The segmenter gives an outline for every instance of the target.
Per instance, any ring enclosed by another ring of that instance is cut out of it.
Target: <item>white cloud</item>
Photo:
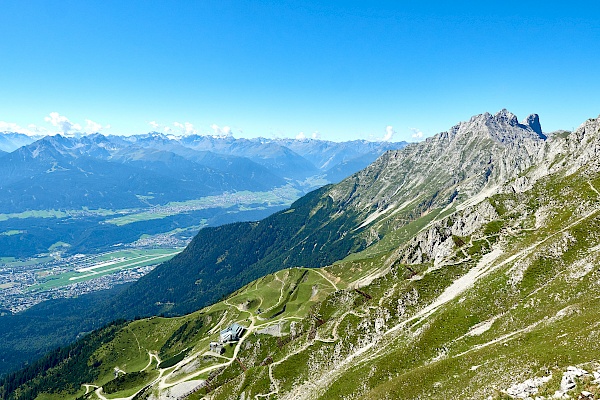
[[[27,131],[23,128],[22,128],[15,123],[11,123],[3,121],[0,121],[0,131],[7,132],[11,132],[26,133],[23,131]]]
[[[155,121],[151,121],[147,123],[156,131],[161,131],[164,133],[180,136],[181,135],[191,135],[204,134],[190,122],[182,122],[176,121],[169,125],[163,125]],[[220,126],[216,124],[213,124],[209,127],[214,131],[213,136],[232,136],[234,129],[229,126]],[[236,132],[242,133],[242,129],[235,128]]]
[[[96,133],[100,132],[104,129],[109,129],[111,125],[104,126],[91,120],[87,119],[86,120],[86,125],[85,132],[90,133]]]
[[[409,128],[412,132],[412,138],[419,139],[423,137],[423,132],[417,128]]]
[[[173,124],[175,128],[177,128],[181,134],[186,135],[190,135],[195,134],[198,132],[197,131],[191,123],[187,122],[183,123],[175,122]]]
[[[195,130],[193,124],[187,122],[183,125],[185,125],[185,133],[189,135],[198,133],[197,132],[196,129]]]
[[[28,135],[32,135],[33,133],[28,129],[22,127],[15,123],[0,121],[0,132],[13,132],[20,133]]]
[[[219,126],[215,124],[211,124],[211,129],[213,129],[215,135],[218,136],[232,136],[232,132],[230,127],[228,126],[219,127]]]
[[[66,134],[72,131],[82,131],[82,126],[76,123],[72,123],[67,117],[63,116],[56,112],[51,112],[50,115],[44,118],[47,122],[60,129],[60,131]]]
[[[15,123],[0,121],[0,131],[7,131],[25,134],[32,136],[38,136],[53,135],[58,133],[67,134],[77,132],[94,133],[109,129],[111,128],[111,124],[103,125],[89,119],[85,120],[86,124],[84,129],[80,124],[70,121],[67,117],[63,116],[56,112],[52,112],[43,119],[58,129],[58,131],[39,126],[32,124],[27,125],[27,128],[22,127]]]
[[[315,131],[309,136],[308,136],[303,132],[301,132],[296,135],[296,139],[299,140],[303,140],[308,138],[309,137],[313,139],[319,139],[321,138],[321,134],[319,131]]]
[[[189,122],[182,123],[177,121],[172,123],[173,126],[163,125],[155,121],[148,122],[154,131],[161,131],[166,134],[183,135],[187,135],[196,134],[197,130],[195,129],[193,124]]]
[[[386,129],[386,133],[382,139],[382,141],[391,141],[396,132],[393,128],[392,126],[387,126]]]
[[[47,129],[43,127],[36,126],[35,124],[29,124],[28,127],[29,132],[33,135],[48,135],[49,133],[48,129]]]
[[[0,132],[12,132],[19,133],[31,136],[43,136],[51,134],[46,128],[40,127],[33,124],[29,124],[26,128],[22,127],[15,123],[10,122],[0,121]]]

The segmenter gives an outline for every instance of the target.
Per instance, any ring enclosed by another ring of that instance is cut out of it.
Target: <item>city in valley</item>
[[[78,254],[66,257],[62,257],[56,253],[43,257],[0,263],[0,311],[2,315],[23,311],[45,300],[74,297],[100,290],[112,288],[116,285],[135,281],[152,270],[158,264],[170,259],[181,251],[186,244],[162,234],[164,243],[159,248],[157,240],[143,239],[130,245],[121,247],[117,250],[91,255]]]
[[[278,209],[291,203],[297,196],[297,192],[287,187],[269,192],[238,192],[206,197],[194,200],[140,209],[116,210],[72,210],[64,212],[46,211],[45,218],[65,219],[72,218],[83,224],[86,217],[95,216],[90,225],[103,226],[112,226],[116,229],[134,229],[138,233],[137,240],[127,243],[114,243],[116,237],[108,237],[107,250],[86,254],[73,252],[69,244],[59,241],[52,245],[47,252],[26,257],[12,257],[0,256],[0,316],[18,313],[46,300],[75,297],[96,291],[111,288],[117,285],[136,281],[159,264],[170,259],[183,250],[198,230],[208,225],[208,220],[200,216],[192,222],[184,221],[173,225],[170,231],[152,234],[144,233],[136,223],[158,219],[167,221],[169,217],[214,209],[223,214],[237,214],[241,216],[247,211]],[[0,214],[0,221],[28,221],[32,227],[40,220],[42,212],[29,212],[17,215]],[[22,230],[5,230],[0,235],[17,237],[30,230],[27,224]],[[6,253],[9,249],[1,249]]]

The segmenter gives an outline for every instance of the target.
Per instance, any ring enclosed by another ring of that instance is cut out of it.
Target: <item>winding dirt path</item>
[[[161,361],[157,354],[151,353],[153,352],[148,351],[149,358],[149,362],[148,363],[141,371],[144,371],[149,368],[152,364],[152,360],[155,359],[158,367]]]
[[[323,278],[329,282],[336,291],[339,290],[338,286],[329,278],[321,271],[317,269],[306,268],[306,270],[311,271],[319,275]]]

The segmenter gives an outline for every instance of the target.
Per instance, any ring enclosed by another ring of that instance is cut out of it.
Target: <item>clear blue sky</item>
[[[212,133],[211,126],[230,127],[235,136],[293,137],[302,132],[308,137],[317,130],[325,140],[384,137],[387,126],[393,126],[395,140],[412,140],[413,132],[422,131],[428,137],[476,114],[507,108],[523,119],[531,112],[539,113],[544,130],[569,129],[600,113],[600,9],[594,2],[538,2],[537,6],[511,2],[472,2],[332,1],[85,1],[0,0],[0,129],[13,126],[56,130],[78,124],[83,129],[99,124],[105,133],[122,134],[144,133],[154,129],[149,123],[154,121],[158,130],[189,122],[198,133]]]

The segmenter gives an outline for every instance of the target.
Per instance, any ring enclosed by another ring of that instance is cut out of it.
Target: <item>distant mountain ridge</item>
[[[0,151],[7,152],[11,152],[23,146],[31,143],[37,140],[42,138],[42,136],[30,136],[25,134],[13,132],[0,132]]]
[[[303,191],[317,186],[305,180],[317,176],[327,181],[326,166],[316,164],[275,140],[220,138],[197,136],[174,137],[154,132],[144,135],[126,137],[97,134],[68,137],[57,135],[38,139],[21,134],[5,133],[0,135],[0,143],[4,141],[11,152],[0,158],[0,204],[5,212],[18,212],[34,209],[57,209],[86,207],[95,208],[135,207],[140,205],[139,195],[150,199],[157,204],[191,199],[226,192],[247,190],[266,191],[289,184]],[[406,143],[385,143],[375,144],[360,141],[347,143],[313,141],[302,146],[306,154],[318,153],[322,146],[327,147],[329,158],[339,154],[339,160],[354,160],[354,164],[340,165],[336,178],[344,174],[348,175],[365,166],[384,151],[403,147]],[[67,192],[61,185],[63,181],[72,183]],[[289,146],[295,141],[286,141]],[[20,143],[25,144],[13,150]]]

